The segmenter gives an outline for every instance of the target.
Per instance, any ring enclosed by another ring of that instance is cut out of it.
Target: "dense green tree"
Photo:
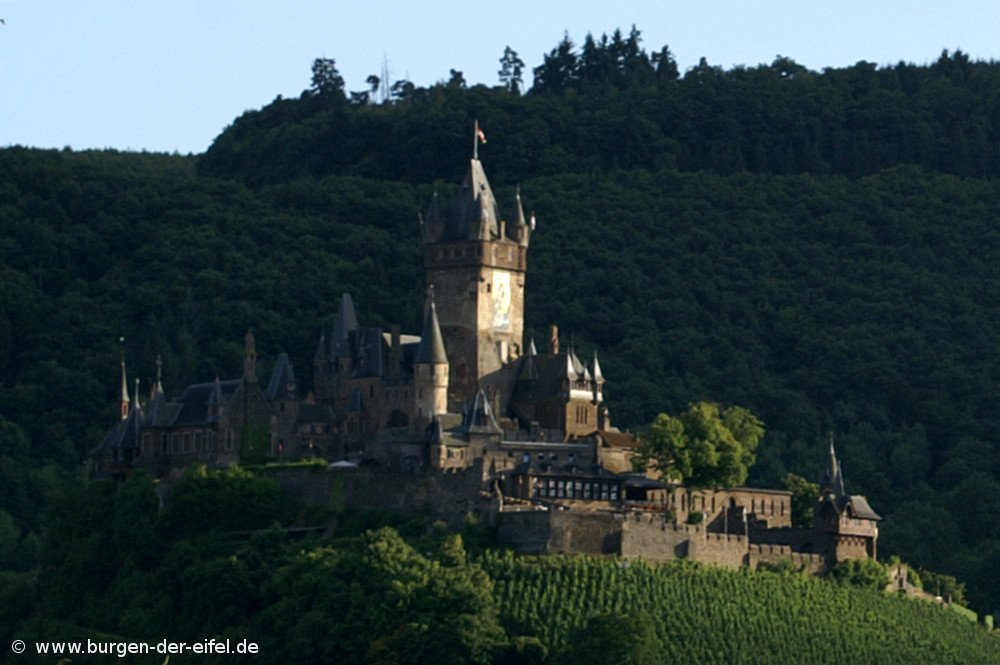
[[[498,72],[499,81],[505,89],[516,95],[520,95],[522,91],[523,79],[523,71],[525,64],[514,50],[509,45],[505,47],[504,52],[500,60],[501,68]]]
[[[852,586],[876,592],[882,592],[889,583],[889,575],[884,565],[872,559],[865,558],[848,560],[837,563],[830,571],[831,578],[839,584]]]
[[[793,526],[804,527],[812,527],[813,515],[816,503],[820,495],[820,488],[818,483],[811,482],[802,477],[792,473],[787,473],[783,481],[783,488],[791,492],[791,514]]]
[[[326,58],[318,58],[313,61],[312,70],[311,89],[314,94],[326,96],[342,96],[344,89],[344,80],[340,75],[334,59]]]
[[[641,435],[641,463],[652,463],[665,480],[697,487],[735,487],[743,484],[755,459],[755,451],[764,433],[763,423],[747,410],[741,407],[732,406],[722,411],[717,404],[702,402],[693,405],[676,417],[661,413]]]
[[[659,641],[651,619],[648,615],[638,612],[631,612],[623,615],[615,614],[598,614],[588,619],[583,627],[569,638],[570,647],[563,662],[584,665],[598,665],[610,663],[620,663],[624,665],[653,665],[662,662],[662,651],[664,647]]]

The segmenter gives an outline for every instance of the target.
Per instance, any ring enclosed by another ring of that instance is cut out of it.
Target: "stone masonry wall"
[[[456,527],[461,526],[468,512],[484,518],[488,512],[490,502],[477,498],[482,486],[482,469],[478,465],[468,469],[434,476],[421,474],[407,475],[364,468],[315,470],[287,469],[276,471],[273,476],[285,494],[291,498],[312,504],[325,505],[339,504],[347,508],[382,510],[426,514],[435,519],[441,519]]]
[[[555,554],[560,553],[619,554],[620,550],[621,524],[619,516],[610,512],[557,511],[504,512],[499,515],[499,541],[521,553]]]

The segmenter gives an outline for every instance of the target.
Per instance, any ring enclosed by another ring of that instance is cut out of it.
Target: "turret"
[[[592,375],[594,399],[595,403],[599,404],[603,402],[603,391],[604,379],[598,359],[597,353],[595,349],[593,357],[591,374]]]
[[[422,232],[422,236],[423,242],[428,244],[438,242],[441,238],[444,232],[444,228],[440,212],[440,208],[438,192],[435,189],[427,215],[421,218]]]
[[[435,415],[447,413],[447,397],[449,381],[449,364],[439,324],[434,300],[433,289],[429,290],[421,340],[414,358],[414,382],[417,420],[425,424],[431,421]]]
[[[122,355],[121,362],[121,390],[119,404],[120,419],[123,421],[127,419],[129,414],[130,402],[131,402],[128,389],[125,363],[124,359],[124,355]]]
[[[821,482],[821,492],[826,493],[832,493],[836,479],[840,473],[839,468],[839,464],[835,453],[833,437],[831,432],[828,458]]]
[[[351,362],[349,336],[358,329],[358,323],[352,299],[349,293],[342,293],[341,301],[330,342],[330,360],[335,363],[334,372],[340,374],[347,371]]]

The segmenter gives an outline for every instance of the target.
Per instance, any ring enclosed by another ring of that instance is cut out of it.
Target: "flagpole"
[[[473,137],[474,141],[474,148],[473,159],[478,161],[478,152],[479,132],[478,119],[476,119],[475,124]]]

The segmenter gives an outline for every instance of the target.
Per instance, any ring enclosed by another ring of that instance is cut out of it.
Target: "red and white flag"
[[[533,210],[531,215],[530,222],[530,228],[532,231],[535,230],[536,224],[536,219]]]
[[[476,130],[477,136],[480,142],[484,143],[484,145],[487,141],[484,133],[482,129],[482,128],[477,125]]]

